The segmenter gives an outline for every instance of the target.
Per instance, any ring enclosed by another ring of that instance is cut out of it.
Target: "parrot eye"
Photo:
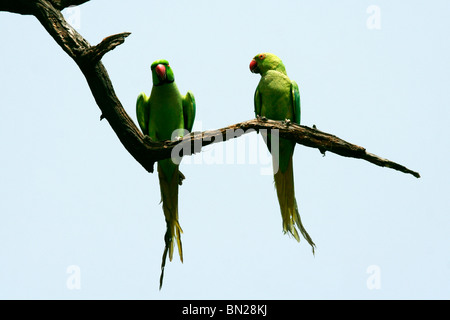
[[[265,55],[264,54],[260,54],[259,57],[262,61],[265,57]]]

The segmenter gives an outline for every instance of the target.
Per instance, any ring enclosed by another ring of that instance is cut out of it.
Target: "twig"
[[[112,35],[103,39],[98,45],[90,47],[83,52],[83,58],[88,60],[93,64],[97,63],[100,61],[104,54],[116,48],[116,47],[124,42],[126,37],[127,37],[132,33],[128,32],[124,32],[118,34]]]

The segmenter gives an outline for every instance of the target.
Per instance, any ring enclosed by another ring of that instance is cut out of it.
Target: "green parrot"
[[[280,58],[273,54],[269,53],[262,53],[255,56],[250,63],[250,69],[252,73],[259,73],[261,78],[254,95],[254,109],[256,117],[265,117],[269,119],[289,122],[290,121],[300,124],[300,97],[298,85],[295,81],[290,80],[287,75],[285,67]],[[302,224],[298,210],[297,203],[295,197],[293,167],[293,154],[296,143],[292,141],[281,138],[279,140],[279,148],[278,152],[272,152],[271,139],[271,134],[262,134],[265,142],[269,150],[272,154],[274,165],[274,174],[275,186],[282,217],[284,233],[289,232],[299,243],[300,239],[297,228],[311,246],[314,254],[315,245]]]
[[[144,92],[139,94],[136,105],[137,119],[143,133],[155,141],[173,140],[183,136],[187,132],[191,132],[195,118],[196,108],[194,96],[192,92],[188,91],[186,95],[182,96],[179,91],[174,79],[174,73],[167,60],[156,60],[151,66],[153,85],[151,93],[149,98]],[[183,174],[179,170],[179,165],[170,159],[158,160],[157,168],[161,193],[161,200],[167,228],[164,238],[165,242],[165,247],[162,258],[160,282],[160,290],[162,286],[166,259],[168,252],[170,261],[172,261],[175,241],[177,243],[180,259],[183,263],[183,256],[181,238],[182,230],[178,218],[178,187],[184,178]]]

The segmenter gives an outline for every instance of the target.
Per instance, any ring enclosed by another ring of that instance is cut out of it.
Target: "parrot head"
[[[269,53],[261,53],[256,55],[250,63],[250,71],[253,73],[258,73],[262,75],[266,73],[267,71],[272,70],[281,72],[286,74],[285,68],[280,58],[273,54]]]
[[[157,60],[153,62],[151,66],[153,83],[154,86],[157,86],[165,84],[174,82],[174,76],[173,71],[170,66],[168,61],[163,59],[159,60]]]

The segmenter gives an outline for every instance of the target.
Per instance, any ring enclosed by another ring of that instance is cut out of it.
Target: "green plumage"
[[[269,119],[283,121],[288,120],[300,124],[300,98],[299,89],[297,83],[288,78],[284,64],[278,57],[269,53],[263,53],[255,56],[250,65],[251,72],[261,74],[261,78],[256,90],[254,98],[255,116],[265,117]],[[297,229],[298,229],[311,246],[314,253],[315,245],[302,224],[298,210],[297,203],[295,197],[293,167],[292,160],[295,146],[295,142],[281,138],[279,140],[278,152],[274,152],[273,148],[277,147],[272,144],[271,135],[267,134],[262,136],[272,154],[274,166],[274,177],[276,190],[283,222],[283,231],[292,234],[297,241],[301,241]]]
[[[157,60],[151,65],[153,84],[151,93],[149,98],[145,93],[140,93],[137,99],[136,107],[137,119],[143,133],[156,141],[172,140],[182,136],[187,132],[191,132],[195,116],[196,109],[194,96],[189,90],[185,96],[181,95],[174,81],[174,75],[169,63],[165,60]],[[179,170],[179,164],[174,163],[172,159],[158,160],[158,171],[161,193],[161,200],[167,228],[165,236],[165,247],[162,259],[160,283],[160,289],[163,282],[165,263],[168,253],[170,261],[173,257],[174,245],[176,241],[180,258],[183,263],[183,255],[181,239],[182,230],[178,220],[178,187],[184,178],[183,174]]]

